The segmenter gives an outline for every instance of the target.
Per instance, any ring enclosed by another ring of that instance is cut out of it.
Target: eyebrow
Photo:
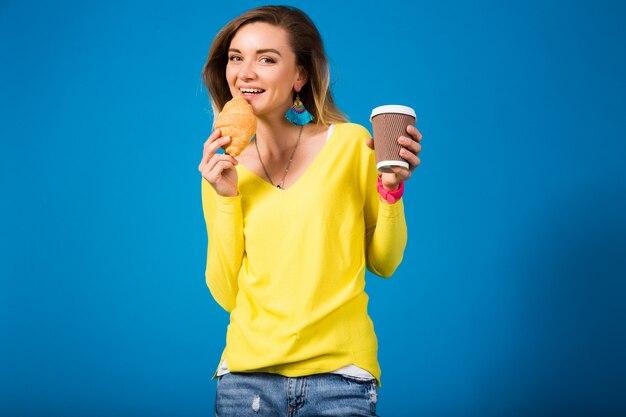
[[[281,53],[277,50],[275,49],[269,48],[267,49],[261,49],[256,51],[257,54],[261,54],[270,52],[273,53],[277,54],[278,56],[282,57]],[[231,48],[227,51],[230,52],[241,53],[241,51],[237,49],[233,48]]]

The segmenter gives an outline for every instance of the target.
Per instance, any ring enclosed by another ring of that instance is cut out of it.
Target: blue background
[[[529,416],[626,415],[626,187],[624,122],[626,89],[626,7],[621,1],[406,1],[388,2],[293,2],[309,13],[323,34],[331,61],[336,99],[353,121],[367,126],[371,107],[397,102],[415,107],[424,138],[421,167],[407,184],[406,203],[410,237],[404,263],[390,281],[368,276],[369,308],[377,328],[383,377],[378,413],[384,416]],[[213,301],[204,283],[206,238],[201,208],[198,163],[213,117],[200,74],[212,38],[224,23],[260,2],[51,2],[24,2],[0,1],[0,162],[1,208],[0,225],[0,413],[9,416],[206,416],[212,413],[215,382],[210,380],[223,345],[228,317]]]

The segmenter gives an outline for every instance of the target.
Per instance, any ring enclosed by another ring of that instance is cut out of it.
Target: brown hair
[[[312,21],[303,11],[291,6],[263,6],[248,11],[237,17],[224,26],[214,39],[202,72],[202,76],[210,97],[214,110],[221,111],[225,103],[232,98],[226,78],[225,71],[228,60],[228,49],[232,39],[237,31],[245,25],[255,22],[264,22],[284,29],[288,35],[290,45],[296,56],[296,64],[303,67],[309,79],[300,92],[300,98],[309,112],[315,117],[314,121],[318,124],[338,123],[347,121],[346,117],[335,104],[330,89],[330,76],[328,60],[325,53],[321,35]]]

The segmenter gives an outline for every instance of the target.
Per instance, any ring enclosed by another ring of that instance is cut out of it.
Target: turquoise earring
[[[314,116],[307,110],[297,94],[293,105],[285,114],[286,119],[290,121],[290,122],[299,126],[305,125],[314,119]]]

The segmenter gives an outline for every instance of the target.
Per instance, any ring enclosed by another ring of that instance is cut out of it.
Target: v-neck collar
[[[284,193],[289,191],[293,188],[297,186],[309,175],[309,171],[315,168],[315,165],[319,164],[320,156],[325,152],[331,142],[331,140],[335,135],[337,128],[336,124],[331,124],[329,127],[328,135],[324,144],[317,154],[305,169],[303,173],[299,176],[293,184],[287,188],[279,188],[255,173],[240,163],[238,167],[246,172],[249,176],[254,178],[258,182],[262,183],[278,192],[282,192]]]

